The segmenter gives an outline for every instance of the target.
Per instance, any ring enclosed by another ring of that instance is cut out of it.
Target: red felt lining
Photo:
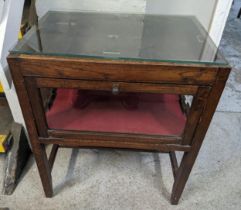
[[[93,101],[84,108],[78,108],[76,106],[82,98],[75,95],[79,92],[72,89],[58,89],[56,97],[50,110],[46,114],[48,124],[49,128],[54,129],[68,130],[87,131],[114,132],[123,133],[127,133],[161,135],[181,135],[183,131],[186,122],[186,118],[180,108],[179,99],[179,95],[159,94],[138,94],[139,101],[137,109],[128,109],[124,107],[121,101],[116,98],[109,100],[99,100]]]

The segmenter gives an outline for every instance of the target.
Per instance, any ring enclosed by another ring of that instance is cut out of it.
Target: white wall
[[[37,0],[37,8],[39,16],[41,16],[46,12],[49,10],[61,10],[78,11],[82,10],[83,11],[87,10],[96,11],[114,12],[133,13],[144,13],[146,8],[146,0],[67,0]]]
[[[17,41],[21,20],[23,6],[24,0],[5,0],[5,1],[1,15],[0,24],[0,80],[2,84],[9,104],[14,120],[19,123],[24,124],[24,121],[14,86],[12,82],[10,74],[7,63],[6,58],[9,53],[9,51],[14,45]]]
[[[37,2],[38,14],[41,16],[49,10],[83,10],[106,11],[114,11],[126,13],[143,13],[162,14],[185,15],[192,15],[196,16],[206,29],[208,30],[211,22],[217,0],[67,0],[38,0]]]
[[[219,44],[221,40],[224,28],[232,5],[233,0],[218,0],[216,6],[215,12],[214,13],[213,18],[211,22],[209,33],[216,45],[219,46]]]
[[[207,30],[209,29],[214,11],[217,0],[147,0],[146,12],[149,13],[165,14],[180,15],[193,15],[197,17],[198,19],[206,29]]]

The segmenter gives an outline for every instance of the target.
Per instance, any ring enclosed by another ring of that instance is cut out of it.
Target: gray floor
[[[169,201],[171,186],[173,180],[168,155],[163,154],[159,155],[150,153],[125,152],[116,150],[112,151],[104,150],[81,150],[63,149],[59,152],[53,172],[53,176],[54,190],[56,194],[51,200],[44,197],[37,169],[32,158],[23,177],[17,188],[12,196],[0,196],[0,206],[5,207],[10,207],[10,209],[27,210],[82,209],[136,209],[140,210],[155,209],[200,209],[237,210],[241,209],[241,186],[240,182],[241,166],[241,114],[233,113],[225,113],[219,112],[216,113],[197,161],[186,187],[179,205],[177,206],[171,206]],[[0,159],[2,164],[4,159]]]
[[[241,112],[241,18],[239,19],[236,18],[240,8],[241,8],[241,0],[235,0],[225,28],[222,40],[220,46],[222,52],[233,68],[228,81],[220,103],[218,109],[220,111]]]
[[[173,180],[168,155],[162,154],[142,153],[113,150],[81,150],[63,149],[58,154],[56,162],[54,166],[53,173],[54,190],[56,194],[52,199],[45,199],[37,170],[33,157],[29,163],[25,172],[17,188],[12,196],[6,196],[0,195],[0,207],[9,207],[10,209],[27,210],[82,209],[103,209],[107,210],[112,209],[135,209],[139,210],[156,209],[162,209],[166,210],[171,209],[206,210],[210,209],[227,210],[241,210],[241,152],[241,113],[234,113],[239,104],[238,100],[227,97],[226,92],[223,97],[219,109],[232,112],[216,112],[213,120],[196,163],[179,204],[178,206],[171,206],[169,202],[170,193]],[[236,70],[228,85],[232,85],[236,88],[238,87],[233,79],[238,79],[235,73],[241,71],[237,65],[235,65]],[[0,182],[2,179],[4,158],[0,156]],[[231,33],[222,42],[227,42],[227,38],[232,39]],[[235,96],[240,97],[239,92],[235,92]],[[237,38],[234,32],[233,39]],[[234,7],[232,16],[236,10]],[[231,101],[232,105],[227,103]]]

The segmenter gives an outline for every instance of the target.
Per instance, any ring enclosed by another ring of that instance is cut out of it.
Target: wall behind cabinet
[[[111,11],[126,13],[144,13],[146,8],[146,0],[67,0],[37,0],[37,6],[38,14],[41,16],[47,11],[50,9],[55,10],[61,10],[78,11],[82,10],[83,11],[87,10],[98,11],[102,11],[113,12]]]
[[[113,11],[127,13],[146,13],[161,14],[184,15],[193,15],[197,17],[204,27],[208,30],[210,26],[212,19],[217,0],[67,0],[37,0],[37,6],[38,14],[41,16],[49,10],[65,10],[76,11],[83,10],[106,11],[110,12]]]
[[[206,29],[207,30],[209,29],[213,16],[214,10],[216,7],[217,0],[147,0],[146,11],[147,13],[162,14],[169,14],[188,15],[192,15],[197,17],[198,19]]]

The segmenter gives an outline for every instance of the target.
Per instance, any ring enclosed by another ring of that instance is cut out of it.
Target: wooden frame
[[[26,55],[15,55],[13,54],[8,57],[9,64],[29,134],[33,152],[36,160],[46,197],[52,197],[53,193],[51,177],[51,171],[59,147],[85,147],[92,148],[96,147],[130,149],[134,149],[169,153],[174,177],[174,183],[172,191],[171,200],[171,204],[177,204],[180,198],[208,128],[229,74],[230,70],[230,66],[226,66],[198,64],[163,63],[153,62],[138,62],[118,60],[109,60],[89,59]],[[90,132],[77,132],[52,130],[48,129],[45,117],[40,94],[40,88],[79,88],[109,90],[114,86],[119,86],[121,91],[170,93],[177,94],[193,94],[194,98],[184,132],[182,136],[164,136]],[[179,167],[176,158],[175,151],[183,151],[184,155]],[[45,149],[45,144],[52,144],[53,148],[48,159]]]

